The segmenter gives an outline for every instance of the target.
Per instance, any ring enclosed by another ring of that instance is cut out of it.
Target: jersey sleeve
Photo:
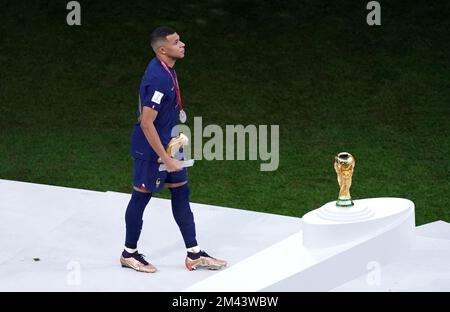
[[[157,111],[159,111],[161,107],[163,102],[163,98],[167,95],[167,87],[162,79],[157,79],[156,77],[152,77],[147,81],[140,86],[140,102],[142,106],[146,106],[151,108]]]

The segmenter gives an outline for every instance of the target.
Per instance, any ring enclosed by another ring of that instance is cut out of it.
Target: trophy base
[[[336,202],[336,206],[339,207],[344,207],[342,208],[349,207],[353,207],[354,205],[354,203],[351,198],[338,198]]]
[[[318,217],[325,220],[334,221],[350,222],[355,221],[361,221],[370,219],[374,214],[374,210],[364,202],[357,201],[351,206],[338,206],[332,202],[325,205],[318,209],[316,213]]]
[[[399,232],[391,240],[397,240],[403,244],[408,245],[413,236],[415,227],[414,208],[414,203],[409,200],[401,198],[371,198],[369,199],[360,199],[354,201],[354,207],[346,208],[336,207],[335,201],[327,203],[321,207],[307,213],[302,217],[303,239],[304,246],[308,248],[322,248],[331,247],[352,242],[363,241],[368,238],[384,232],[388,232],[394,229]]]

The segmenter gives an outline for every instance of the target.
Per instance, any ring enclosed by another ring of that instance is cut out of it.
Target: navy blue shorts
[[[176,183],[183,182],[188,180],[187,171],[186,167],[179,171],[170,173],[166,171],[159,171],[160,163],[139,159],[134,159],[134,169],[133,186],[140,188],[144,187],[151,192],[158,192],[162,191],[165,183]]]

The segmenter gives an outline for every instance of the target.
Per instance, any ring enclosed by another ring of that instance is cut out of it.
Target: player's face
[[[168,56],[173,58],[174,59],[180,59],[184,58],[185,52],[185,44],[180,40],[180,36],[176,33],[166,36],[167,42],[164,46],[166,53]]]

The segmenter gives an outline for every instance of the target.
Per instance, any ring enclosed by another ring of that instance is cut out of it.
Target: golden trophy
[[[355,159],[350,153],[342,152],[335,156],[334,167],[337,174],[337,179],[340,189],[338,199],[336,202],[336,207],[350,207],[354,206],[350,193],[350,189],[352,180],[352,176],[355,165]]]
[[[166,150],[170,157],[175,157],[176,153],[184,146],[188,144],[189,140],[185,134],[181,133],[179,133],[179,134],[176,138],[172,138],[168,145],[167,149]]]
[[[177,136],[178,137],[172,138],[167,147],[166,151],[170,157],[180,160],[183,162],[183,168],[193,166],[194,162],[194,160],[193,159],[185,160],[183,159],[183,155],[179,152],[181,148],[185,146],[189,143],[189,139],[188,138],[185,134],[181,133]],[[166,171],[167,169],[165,164],[161,164],[159,167],[159,171]],[[160,158],[159,157],[158,162],[162,162]]]

